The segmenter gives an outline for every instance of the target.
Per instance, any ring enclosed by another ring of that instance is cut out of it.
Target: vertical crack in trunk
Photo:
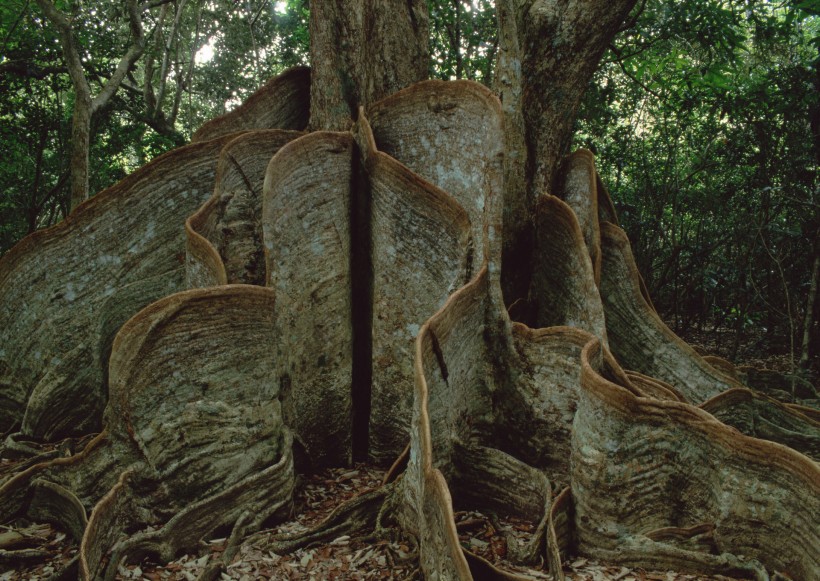
[[[354,461],[364,461],[368,459],[372,382],[372,356],[373,344],[372,337],[373,315],[373,271],[371,233],[372,227],[370,186],[359,147],[355,144],[352,162],[350,211],[351,217],[350,276],[351,280],[351,310],[353,343],[351,392],[352,410],[351,416],[352,456]]]

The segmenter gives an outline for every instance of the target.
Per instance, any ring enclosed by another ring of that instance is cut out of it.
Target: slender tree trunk
[[[85,200],[88,196],[89,184],[89,157],[91,126],[91,102],[90,95],[86,94],[77,94],[72,117],[72,136],[70,166],[70,183],[71,199],[70,206],[72,210]]]
[[[138,60],[144,50],[145,42],[141,19],[141,7],[136,0],[127,0],[126,5],[132,42],[120,60],[115,71],[96,97],[92,98],[91,90],[84,72],[77,41],[71,20],[49,0],[36,0],[38,5],[52,25],[57,29],[63,54],[75,92],[75,101],[72,120],[72,136],[70,166],[71,206],[72,210],[88,197],[91,120],[94,113],[106,105],[115,94],[132,65]]]
[[[149,51],[145,59],[143,69],[143,98],[145,106],[146,115],[150,118],[155,116],[157,101],[153,86],[154,75],[156,71],[155,63],[156,55],[162,54],[164,44],[163,39],[163,29],[168,10],[168,4],[162,4],[155,26],[154,39],[154,47],[153,51]]]
[[[366,106],[417,81],[425,79],[428,74],[428,47],[429,25],[426,2],[422,0],[313,0],[311,4],[310,21],[312,77],[311,82],[311,114],[310,125],[312,129],[347,130],[359,107]]]
[[[456,63],[456,78],[461,79],[463,75],[463,64],[461,52],[461,10],[462,12],[461,0],[454,0],[454,8],[455,14],[454,31],[452,37],[452,50],[453,50]]]
[[[38,5],[58,31],[63,54],[75,92],[75,99],[72,118],[72,136],[70,160],[70,175],[71,208],[75,207],[87,197],[88,187],[88,156],[92,100],[89,86],[83,70],[71,22],[66,15],[61,12],[48,0],[37,0]]]
[[[814,251],[814,258],[812,262],[812,267],[810,287],[806,303],[805,316],[803,328],[803,333],[799,366],[803,370],[808,369],[811,354],[811,349],[815,316],[815,311],[814,307],[817,301],[818,281],[820,273],[820,244],[815,240],[813,247]]]
[[[153,115],[158,119],[163,118],[162,106],[165,95],[170,68],[170,54],[173,47],[179,43],[177,38],[179,25],[187,0],[182,0],[178,5],[175,16],[165,42],[162,61],[156,107]]]
[[[43,157],[46,146],[48,135],[48,131],[46,127],[42,127],[40,131],[40,136],[35,164],[35,176],[32,184],[27,212],[27,225],[29,234],[33,232],[37,229],[38,220],[43,204],[46,200],[40,201],[39,196],[43,174]]]
[[[594,0],[583,2],[564,0],[498,0],[496,4],[500,44],[496,79],[506,118],[507,155],[505,173],[503,285],[507,304],[527,297],[533,235],[530,219],[533,203],[540,194],[551,193],[560,160],[569,151],[574,120],[583,95],[603,54],[637,0]]]
[[[188,67],[183,78],[177,82],[173,108],[171,116],[168,121],[172,126],[176,121],[178,115],[183,94],[183,90],[187,89],[190,95],[193,74],[196,62],[195,58],[200,46],[200,32],[203,0],[199,0],[197,4],[195,20],[196,24],[192,41],[189,53]]]

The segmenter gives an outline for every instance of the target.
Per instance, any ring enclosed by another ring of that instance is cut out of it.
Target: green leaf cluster
[[[610,187],[657,308],[682,331],[733,329],[737,341],[725,346],[722,355],[735,356],[742,336],[754,326],[770,349],[790,351],[805,314],[813,258],[820,232],[818,165],[820,158],[820,85],[817,37],[820,26],[817,2],[741,2],[712,0],[646,1],[634,27],[622,34],[605,58],[589,90],[577,125],[576,144],[596,152],[603,179]]]
[[[143,27],[148,40],[144,54],[133,67],[116,96],[92,120],[90,192],[101,191],[156,156],[185,142],[202,123],[236,106],[263,82],[288,67],[308,63],[308,0],[172,0],[166,3],[152,2],[143,15]],[[4,154],[0,160],[0,255],[28,233],[61,220],[69,210],[68,172],[71,122],[74,94],[57,34],[32,0],[6,0],[0,4],[0,133]],[[54,4],[71,18],[85,73],[95,95],[112,74],[131,39],[123,2],[84,2],[77,0],[60,0]]]

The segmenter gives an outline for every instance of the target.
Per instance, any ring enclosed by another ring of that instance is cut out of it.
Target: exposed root
[[[386,500],[396,489],[395,485],[389,484],[382,487],[362,494],[336,508],[324,521],[302,533],[275,535],[270,538],[270,549],[280,555],[290,553],[299,549],[322,543],[329,542],[343,535],[356,535],[365,532],[374,532],[382,516],[382,510]],[[264,533],[257,533],[253,538]]]
[[[0,563],[9,563],[13,564],[17,562],[31,560],[42,560],[49,557],[50,553],[44,550],[36,549],[21,549],[17,550],[0,550]]]
[[[246,510],[237,521],[228,540],[226,547],[220,559],[209,563],[197,578],[197,581],[215,581],[232,561],[241,547],[243,538],[250,520],[250,513]]]
[[[43,443],[30,440],[20,433],[16,432],[6,436],[0,448],[0,484],[4,483],[16,474],[20,473],[35,465],[44,463],[57,458],[64,458],[72,456],[84,449],[89,442],[99,434],[91,434],[78,438],[66,438],[58,442],[50,443]]]

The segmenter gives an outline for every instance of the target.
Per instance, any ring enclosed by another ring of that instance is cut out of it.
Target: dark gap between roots
[[[535,315],[536,309],[530,300],[534,258],[533,249],[535,242],[534,225],[529,220],[524,227],[517,233],[517,238],[505,243],[502,253],[501,283],[504,302],[509,310],[512,320],[535,327]]]
[[[372,368],[373,269],[371,236],[372,222],[371,193],[369,183],[358,146],[354,144],[352,160],[350,211],[351,215],[351,246],[350,263],[352,334],[353,341],[351,391],[352,411],[351,419],[352,457],[354,462],[363,462],[367,460],[369,448],[369,427],[371,410]]]

